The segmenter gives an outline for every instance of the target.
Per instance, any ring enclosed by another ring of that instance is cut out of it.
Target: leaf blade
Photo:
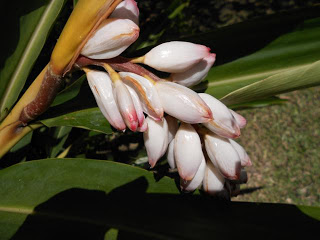
[[[110,125],[101,112],[98,107],[93,107],[95,108],[91,108],[83,109],[79,110],[62,115],[56,117],[45,119],[39,121],[48,127],[54,127],[63,126],[76,127],[90,130],[107,134],[113,133]]]
[[[8,239],[13,236],[17,238],[21,237],[35,239],[50,235],[54,239],[58,239],[69,234],[75,238],[100,239],[110,228],[119,229],[119,235],[137,236],[140,240],[148,237],[154,239],[212,239],[213,236],[234,239],[240,232],[250,238],[256,238],[256,234],[261,234],[259,238],[268,239],[273,236],[290,236],[307,231],[316,233],[320,222],[305,215],[296,206],[284,204],[249,203],[233,202],[228,204],[198,195],[188,196],[180,196],[173,181],[165,176],[158,181],[152,173],[145,170],[119,163],[98,160],[80,159],[48,159],[19,164],[0,171],[0,219],[1,225],[0,232],[3,239]],[[319,213],[319,208],[308,208],[308,214],[313,215]]]
[[[25,3],[28,9],[31,5],[35,5],[36,10],[33,11],[25,15],[21,16],[21,32],[20,41],[15,49],[13,54],[9,57],[6,60],[3,67],[0,72],[1,79],[0,88],[0,120],[4,118],[7,113],[17,99],[19,94],[21,91],[29,73],[44,44],[44,43],[53,23],[57,17],[63,6],[65,1],[63,0],[52,0],[44,4],[42,1],[28,1],[19,3],[20,5]]]
[[[211,94],[218,98],[221,98],[234,91],[261,80],[285,72],[295,71],[301,68],[306,67],[320,59],[320,46],[319,42],[320,32],[320,18],[319,18],[306,21],[292,32],[291,32],[280,37],[264,48],[255,53],[237,60],[230,63],[214,67],[210,71],[208,75],[209,81],[207,93]],[[314,85],[318,84],[316,81]]]

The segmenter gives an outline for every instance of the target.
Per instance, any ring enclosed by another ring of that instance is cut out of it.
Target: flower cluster
[[[123,131],[128,127],[132,131],[138,131],[143,132],[144,140],[150,166],[154,167],[159,159],[165,155],[171,168],[177,170],[181,179],[181,188],[185,191],[192,191],[202,186],[203,190],[211,194],[219,193],[229,186],[228,190],[234,193],[238,188],[239,184],[246,181],[246,174],[243,168],[252,164],[244,148],[232,139],[240,137],[240,129],[246,125],[246,120],[241,116],[210,95],[203,93],[199,94],[188,88],[201,82],[206,76],[215,61],[215,54],[210,52],[208,47],[187,42],[176,41],[164,43],[155,47],[143,56],[116,63],[117,57],[138,38],[139,32],[138,21],[139,11],[136,4],[133,0],[125,0],[119,4],[110,17],[103,22],[83,48],[81,54],[91,59],[100,60],[100,66],[104,67],[106,72],[91,69],[84,67],[91,90],[102,113],[114,128]],[[170,74],[167,79],[161,79],[139,65],[141,64]]]

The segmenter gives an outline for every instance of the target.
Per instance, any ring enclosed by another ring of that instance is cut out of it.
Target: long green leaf
[[[228,105],[233,104],[238,104],[279,94],[281,93],[303,88],[319,85],[320,83],[320,61],[317,62],[298,67],[276,74],[232,92],[221,99],[224,103]]]
[[[98,132],[109,134],[112,132],[111,126],[110,125],[102,114],[98,107],[94,107],[96,108],[91,108],[79,110],[55,117],[42,120],[40,122],[49,127],[66,126],[77,127],[86,129]]]
[[[45,1],[35,0],[29,1],[7,1],[3,10],[5,13],[6,19],[2,23],[5,28],[2,35],[2,44],[0,64],[0,120],[3,119],[17,99],[22,89],[30,71],[40,52],[44,44],[50,30],[53,24],[64,4],[64,0],[50,0]]]
[[[209,82],[207,92],[219,98],[226,96],[224,99],[226,104],[237,104],[245,101],[249,101],[270,96],[287,91],[320,84],[320,77],[317,72],[316,68],[317,62],[320,58],[320,18],[306,21],[293,31],[278,38],[261,50],[255,53],[232,62],[212,68],[208,76]],[[243,88],[242,93],[247,96],[240,100],[234,100],[239,95],[233,95],[233,101],[230,96],[226,95],[240,88]],[[244,88],[249,85],[261,81],[261,84],[256,84],[251,87]],[[296,76],[302,76],[299,80]]]
[[[318,232],[320,222],[312,217],[319,217],[319,208],[311,207],[297,207],[293,205],[280,204],[246,203],[235,202],[227,203],[219,201],[200,195],[179,195],[174,181],[166,177],[162,177],[142,169],[119,163],[98,160],[78,159],[50,159],[46,160],[33,161],[15,165],[0,171],[0,235],[2,239],[103,239],[103,236],[116,236],[120,239],[234,239],[240,235],[250,239],[271,239],[277,237],[284,237],[289,238],[305,233],[314,234]]]

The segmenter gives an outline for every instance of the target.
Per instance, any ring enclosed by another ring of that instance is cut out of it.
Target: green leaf
[[[3,30],[4,34],[2,36],[2,45],[0,61],[0,121],[4,118],[17,99],[22,89],[31,69],[39,54],[45,42],[49,32],[53,24],[64,4],[65,0],[54,0],[48,1],[33,0],[29,1],[7,1],[4,10],[6,19],[2,21],[4,29]]]
[[[320,84],[320,77],[316,69],[318,65],[317,61],[320,59],[320,18],[306,21],[293,31],[278,38],[269,44],[264,48],[255,53],[232,62],[212,68],[208,75],[209,82],[207,92],[218,98],[222,98],[226,104],[237,104],[263,98],[284,92]],[[233,93],[236,89],[241,89]]]
[[[255,100],[250,102],[246,102],[238,104],[229,105],[228,107],[232,109],[242,109],[253,108],[257,108],[269,106],[274,105],[278,105],[287,103],[288,100],[287,99],[283,99],[276,97],[270,97],[268,98],[259,100]]]
[[[81,87],[83,83],[86,79],[86,77],[87,76],[83,75],[75,81],[70,85],[68,86],[58,94],[51,105],[51,107],[57,106],[74,98],[79,94]]]
[[[222,98],[221,99],[226,105],[243,103],[246,102],[271,96],[282,93],[299,89],[309,87],[315,86],[320,84],[320,61],[303,66],[295,67],[291,69],[268,77],[264,79],[239,89],[230,93]]]
[[[15,165],[0,171],[0,235],[2,239],[102,239],[109,236],[119,239],[213,239],[217,238],[234,239],[240,235],[250,239],[271,239],[275,237],[282,237],[291,238],[305,233],[314,234],[318,232],[320,222],[309,215],[318,215],[320,208],[310,207],[301,207],[309,214],[305,215],[297,206],[284,204],[250,203],[232,202],[228,203],[210,198],[202,195],[180,195],[173,180],[142,169],[119,163],[98,160],[80,159],[51,159],[45,160],[33,161]]]
[[[101,112],[98,107],[89,108],[76,111],[55,117],[42,120],[39,121],[48,127],[66,126],[82,128],[94,131],[109,134],[113,132],[110,125]]]
[[[54,141],[53,141],[52,145],[49,145],[48,154],[49,157],[52,158],[57,157],[58,154],[63,150],[63,146],[69,135],[72,129],[72,127],[62,126],[60,127],[55,128],[51,129],[53,130],[52,136]]]

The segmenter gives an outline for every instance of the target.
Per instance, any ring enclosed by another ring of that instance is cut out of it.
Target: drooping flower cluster
[[[100,66],[104,67],[106,72],[91,69],[84,67],[91,90],[102,113],[114,128],[123,131],[128,127],[132,131],[138,131],[143,132],[144,140],[150,166],[154,167],[159,159],[165,155],[171,168],[177,170],[181,179],[181,188],[185,191],[192,191],[201,186],[203,190],[211,194],[220,193],[228,185],[231,192],[238,188],[238,184],[246,181],[246,174],[243,167],[251,165],[249,157],[243,148],[232,139],[240,136],[240,129],[246,125],[246,120],[241,116],[210,95],[203,93],[199,94],[188,88],[201,82],[206,76],[215,61],[215,54],[210,52],[208,47],[187,42],[176,41],[164,43],[155,47],[142,57],[117,62],[117,57],[137,39],[139,34],[138,20],[139,12],[136,3],[132,0],[125,0],[119,4],[110,17],[103,22],[83,48],[81,54],[91,59],[100,60]],[[138,64],[146,65],[150,67],[170,74],[167,79],[160,79]]]

